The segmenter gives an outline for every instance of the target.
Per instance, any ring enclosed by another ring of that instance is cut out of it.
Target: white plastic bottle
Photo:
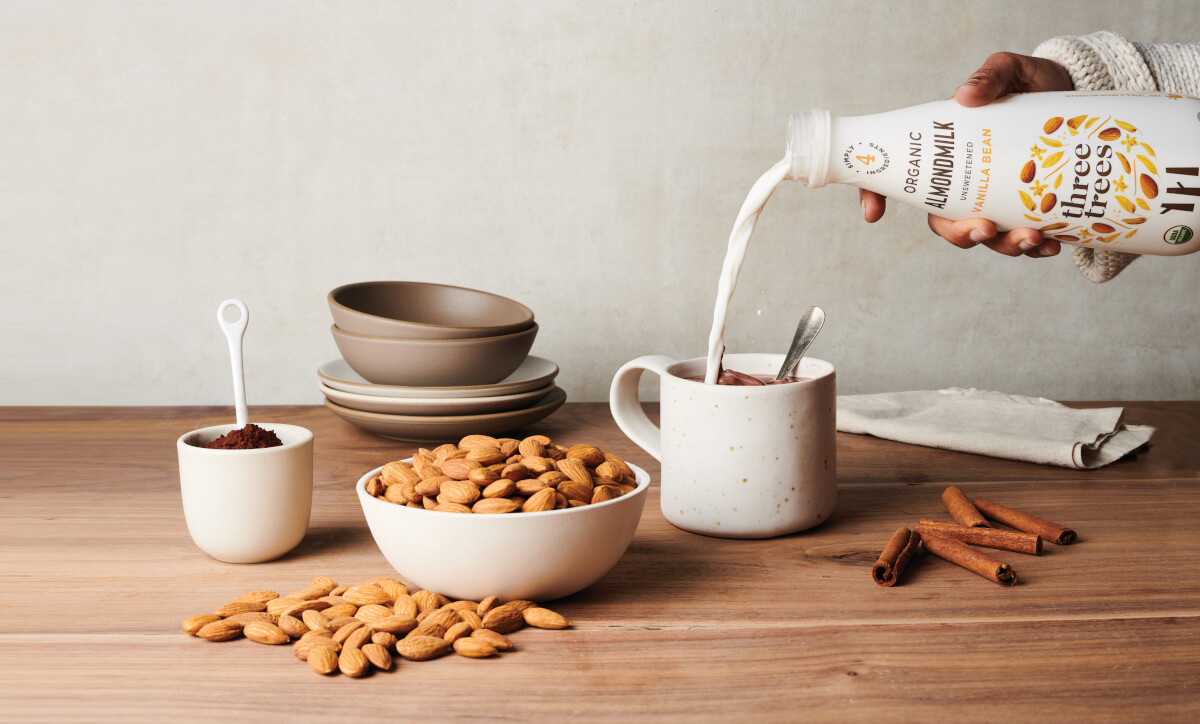
[[[1077,91],[1012,95],[983,107],[967,108],[950,99],[871,116],[835,118],[822,109],[792,116],[788,132],[789,178],[815,188],[837,182],[861,187],[953,220],[980,218],[992,220],[1002,230],[1031,227],[1065,243],[1144,254],[1182,255],[1200,248],[1200,99],[1176,94],[1114,91]]]

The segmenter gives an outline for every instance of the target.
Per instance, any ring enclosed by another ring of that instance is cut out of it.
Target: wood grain
[[[554,603],[576,628],[514,633],[518,649],[498,660],[401,662],[397,671],[358,681],[317,678],[284,647],[199,641],[179,632],[179,621],[253,589],[295,590],[320,573],[348,583],[391,573],[365,526],[351,486],[361,473],[416,448],[358,431],[317,406],[254,408],[251,419],[302,424],[316,433],[314,509],[309,534],[295,551],[272,563],[244,566],[220,563],[199,552],[186,534],[180,502],[173,440],[188,430],[232,419],[226,408],[0,408],[0,611],[0,684],[11,721],[331,720],[352,711],[369,721],[397,716],[552,721],[573,717],[594,720],[892,721],[960,717],[1028,721],[1186,721],[1200,715],[1200,460],[1193,440],[1200,423],[1200,403],[1126,403],[1128,420],[1159,427],[1149,450],[1097,472],[1069,471],[839,434],[839,498],[834,518],[812,531],[767,541],[734,541],[687,534],[665,523],[653,488],[636,539],[613,571],[592,588]],[[1047,546],[1040,557],[998,554],[1019,572],[1020,585],[1002,589],[931,556],[918,556],[898,586],[884,590],[870,581],[870,566],[892,531],[924,517],[947,520],[938,497],[950,481],[968,493],[1067,524],[1081,534],[1076,546]],[[658,464],[622,437],[603,405],[571,403],[535,428],[559,441],[595,443],[658,475]]]

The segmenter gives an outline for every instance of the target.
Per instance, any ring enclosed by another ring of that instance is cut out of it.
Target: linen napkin
[[[1123,408],[1073,409],[1052,400],[974,389],[952,388],[938,390],[916,391],[837,397],[837,430],[845,432],[870,435],[906,443],[1078,469],[1094,469],[1115,461],[1149,441],[1154,427],[1122,423]]]

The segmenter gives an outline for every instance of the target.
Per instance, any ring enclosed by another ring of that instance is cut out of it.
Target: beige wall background
[[[324,294],[338,284],[369,279],[416,279],[478,287],[520,299],[535,310],[542,330],[532,352],[561,364],[560,382],[574,400],[605,400],[610,377],[625,360],[647,353],[702,356],[727,235],[750,184],[781,155],[788,114],[817,106],[848,115],[887,110],[947,96],[991,50],[1031,51],[1045,37],[1108,28],[1140,41],[1200,41],[1200,3],[1114,0],[1039,2],[711,2],[86,2],[5,0],[0,6],[0,229],[5,327],[0,404],[230,404],[229,371],[214,311],[226,297],[241,297],[252,311],[245,347],[250,403],[317,403],[315,367],[336,356]],[[983,249],[961,251],[930,235],[921,213],[896,207],[874,227],[861,222],[853,189],[781,188],[762,217],[732,309],[729,346],[733,351],[784,351],[802,309],[819,303],[829,320],[812,353],[836,363],[843,394],[965,385],[1063,399],[1196,399],[1200,380],[1200,256],[1142,259],[1110,284],[1095,286],[1078,275],[1066,254],[1050,260],[1010,259]]]

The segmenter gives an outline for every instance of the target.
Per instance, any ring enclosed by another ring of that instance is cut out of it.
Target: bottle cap
[[[810,187],[824,186],[828,182],[829,172],[830,115],[827,110],[816,109],[803,113],[796,113],[790,117],[787,135],[786,150],[790,165],[787,179],[799,181]]]

